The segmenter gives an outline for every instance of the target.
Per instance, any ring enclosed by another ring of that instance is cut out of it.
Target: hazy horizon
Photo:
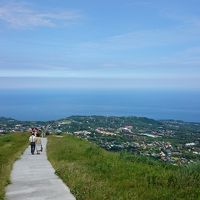
[[[170,119],[194,122],[200,122],[200,106],[199,101],[200,95],[200,91],[175,91],[167,90],[169,91],[157,90],[115,90],[53,90],[26,90],[0,90],[0,115],[6,117],[12,117],[19,120],[45,120],[43,121],[59,119],[73,115],[93,115],[116,116],[135,116],[146,117],[156,119]]]

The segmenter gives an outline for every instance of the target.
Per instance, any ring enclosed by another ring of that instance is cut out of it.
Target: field
[[[14,162],[21,154],[24,150],[27,145],[27,141],[28,141],[27,137],[29,137],[25,134],[7,134],[9,135],[1,136],[0,137],[0,200],[2,200],[4,199],[5,187],[11,181],[9,180],[11,169],[12,171],[12,166]]]
[[[73,136],[57,137],[51,136],[48,140],[48,158],[56,170],[56,172],[70,188],[72,193],[76,196],[77,200],[140,200],[170,200],[196,200],[200,199],[200,165],[193,165],[185,167],[181,167],[169,165],[124,153],[114,153],[108,152],[93,144],[82,140]]]

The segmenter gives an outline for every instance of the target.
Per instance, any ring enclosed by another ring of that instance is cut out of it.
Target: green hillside
[[[4,198],[5,187],[9,182],[10,173],[14,162],[24,150],[27,145],[27,139],[28,135],[24,134],[7,134],[9,135],[1,136],[0,137],[0,200],[3,200]]]
[[[190,165],[186,167],[181,167],[163,164],[157,161],[153,161],[125,153],[114,153],[108,152],[95,145],[72,136],[66,136],[64,137],[49,137],[48,147],[48,157],[56,170],[56,172],[70,188],[73,194],[76,196],[77,200],[113,200],[135,200],[133,199],[142,200],[154,200],[158,199],[165,200],[183,200],[181,199],[195,200],[200,199],[200,165]]]

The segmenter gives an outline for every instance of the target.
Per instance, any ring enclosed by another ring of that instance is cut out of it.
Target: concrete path
[[[47,139],[42,139],[44,150],[40,155],[31,155],[30,150],[30,146],[26,149],[20,160],[17,160],[14,165],[11,175],[11,183],[6,189],[6,200],[75,200],[75,198],[70,192],[69,188],[54,174],[54,170],[50,163],[47,159],[46,152],[46,147]]]

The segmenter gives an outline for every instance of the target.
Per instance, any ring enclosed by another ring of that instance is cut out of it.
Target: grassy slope
[[[3,200],[4,198],[4,191],[5,187],[9,182],[10,173],[12,169],[12,166],[14,162],[19,156],[23,151],[27,145],[27,135],[25,134],[11,134],[4,136],[0,136],[0,200]]]
[[[195,166],[186,168],[164,165],[158,162],[150,161],[126,154],[121,154],[108,152],[100,148],[95,145],[71,136],[65,136],[64,138],[50,137],[48,144],[48,156],[56,171],[56,172],[71,189],[72,193],[76,196],[77,200],[85,199],[86,200],[132,200],[136,199],[141,200],[153,200],[160,199],[164,200],[183,199],[200,199],[200,166]]]

